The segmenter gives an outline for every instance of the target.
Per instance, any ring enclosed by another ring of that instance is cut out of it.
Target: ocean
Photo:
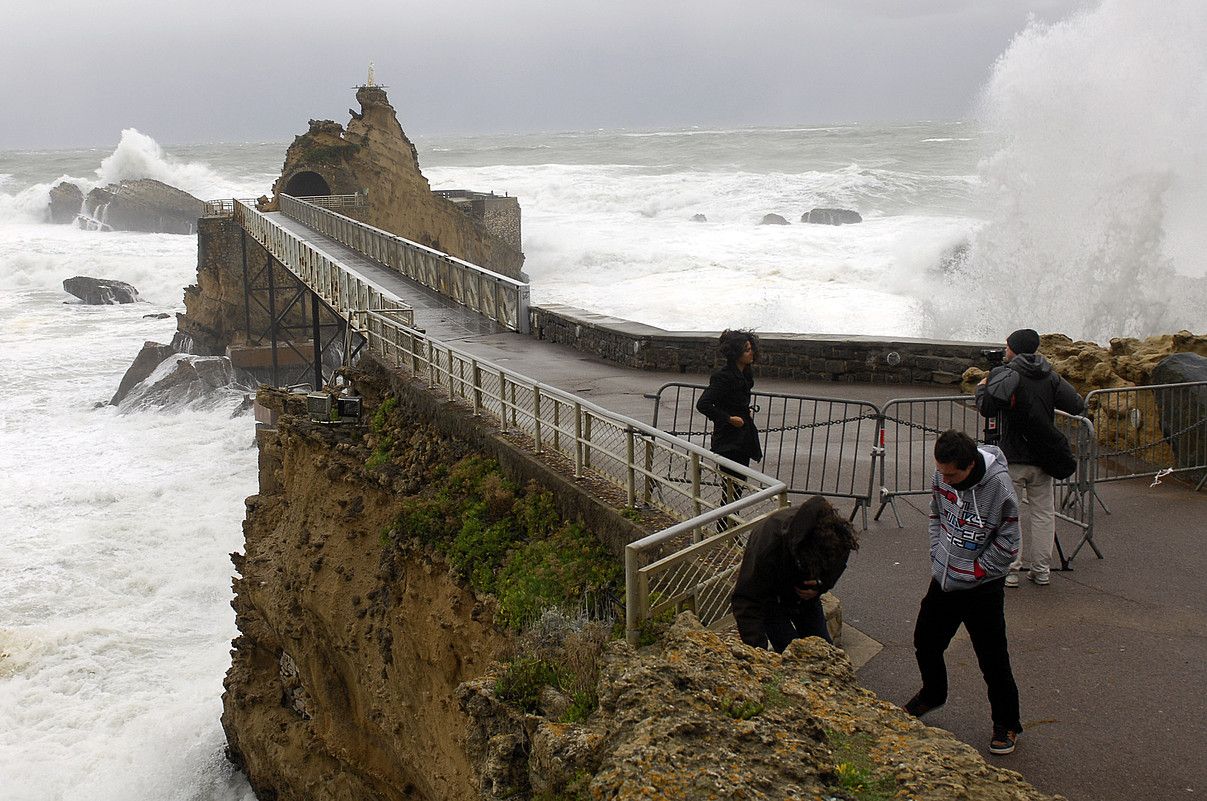
[[[1205,15],[1191,3],[1174,4],[1190,22],[1111,2],[1117,21],[1096,13],[1020,36],[995,72],[975,121],[598,131],[415,137],[422,167],[434,188],[462,188],[518,195],[533,303],[565,303],[674,330],[752,327],[758,330],[999,340],[1013,328],[1028,326],[1097,340],[1207,326],[1204,284],[1207,112],[1200,85],[1177,76],[1207,74],[1195,34]],[[88,188],[125,178],[154,177],[206,200],[266,194],[283,161],[286,142],[161,145],[144,133],[127,129],[107,149],[0,153],[0,367],[10,389],[0,414],[0,521],[0,787],[10,801],[87,798],[91,801],[222,801],[252,798],[248,784],[224,761],[220,695],[234,629],[228,553],[241,549],[242,498],[257,492],[253,424],[231,395],[181,409],[104,406],[144,341],[170,342],[176,321],[146,316],[183,311],[181,289],[195,279],[196,242],[193,237],[89,231],[43,223],[47,189],[66,177]],[[145,303],[91,308],[71,301],[60,282],[77,274],[133,283]],[[1139,29],[1156,31],[1137,45],[1161,49],[1137,90],[1130,71],[1109,66]],[[865,221],[841,227],[801,224],[800,216],[814,207],[853,208]],[[787,227],[757,224],[771,212],[789,219]]]

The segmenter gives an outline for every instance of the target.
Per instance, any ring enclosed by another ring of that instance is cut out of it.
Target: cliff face
[[[364,86],[356,92],[362,111],[353,113],[346,130],[334,121],[311,121],[308,132],[296,138],[288,149],[281,176],[274,185],[273,194],[349,194],[358,192],[367,196],[369,207],[365,222],[509,276],[519,277],[524,255],[445,199],[432,194],[429,183],[420,170],[415,146],[406,136],[383,88]]]
[[[492,625],[492,609],[450,576],[447,566],[427,550],[397,547],[385,537],[399,511],[400,487],[365,471],[365,452],[347,430],[285,419],[275,433],[261,434],[261,493],[247,500],[244,554],[233,557],[241,576],[234,581],[238,636],[225,686],[223,720],[233,760],[244,769],[261,799],[463,799],[472,794],[472,771],[460,743],[467,725],[453,698],[456,685],[483,672],[507,641]],[[417,434],[397,472],[404,484],[461,450],[429,429]]]

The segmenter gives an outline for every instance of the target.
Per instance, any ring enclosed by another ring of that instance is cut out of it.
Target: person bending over
[[[782,652],[792,640],[813,635],[832,643],[819,596],[834,587],[846,567],[849,554],[859,547],[853,527],[822,496],[814,496],[798,507],[789,507],[773,513],[753,530],[747,543],[731,600],[732,609],[742,641],[749,645]]]

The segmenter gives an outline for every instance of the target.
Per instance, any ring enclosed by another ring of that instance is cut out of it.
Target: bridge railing
[[[261,213],[249,202],[234,200],[233,205],[233,217],[247,233],[261,245],[279,262],[292,272],[313,292],[339,314],[346,317],[357,311],[371,310],[385,314],[408,325],[414,325],[413,309],[390,290],[364,277],[348,272],[343,266]]]
[[[411,280],[428,287],[482,315],[520,333],[528,333],[530,292],[528,284],[438,251],[297,198],[282,194],[279,206],[282,213],[341,243],[368,258],[401,273]]]
[[[256,201],[253,199],[217,199],[203,202],[202,217],[233,217],[235,209],[235,204],[240,202],[254,206]]]
[[[299,196],[295,199],[324,208],[333,209],[362,209],[367,207],[367,199],[364,195],[356,194],[309,196]]]
[[[788,502],[784,483],[714,454],[704,448],[478,357],[382,314],[367,312],[357,315],[356,327],[367,336],[369,347],[389,363],[412,374],[480,415],[493,419],[504,432],[562,465],[577,478],[603,480],[610,484],[618,505],[653,507],[678,522],[666,530],[626,546],[626,632],[635,641],[644,621],[665,608],[692,608],[707,626],[722,620],[728,615],[732,578],[741,559],[745,530]],[[743,494],[738,500],[726,503],[733,496],[732,486]]]

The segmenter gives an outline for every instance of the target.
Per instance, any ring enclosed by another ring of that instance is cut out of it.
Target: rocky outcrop
[[[1184,330],[1176,333],[1149,337],[1142,340],[1133,338],[1117,338],[1110,341],[1109,349],[1092,342],[1076,341],[1063,334],[1048,334],[1041,336],[1040,353],[1047,357],[1056,371],[1073,384],[1083,396],[1093,390],[1161,383],[1151,378],[1155,368],[1166,358],[1175,353],[1195,353],[1207,357],[1207,334],[1196,335]],[[989,372],[983,368],[973,367],[965,371],[962,378],[962,389],[966,392],[974,392],[976,384]]]
[[[689,221],[696,222],[707,222],[707,216],[701,213],[693,214]]]
[[[846,656],[816,637],[794,642],[783,655],[745,646],[736,639],[702,628],[690,613],[683,613],[655,647],[637,651],[620,641],[609,643],[599,667],[598,709],[577,723],[522,711],[498,699],[499,676],[488,676],[459,688],[460,705],[473,724],[467,746],[478,772],[480,799],[551,798],[687,801],[702,799],[860,798],[904,798],[939,801],[961,798],[995,801],[1054,798],[1027,784],[1017,773],[988,765],[974,749],[941,730],[931,728],[859,686]]]
[[[49,191],[49,204],[47,210],[47,217],[49,222],[55,224],[73,224],[83,207],[84,197],[81,189],[77,185],[67,182],[62,182]]]
[[[759,225],[789,225],[790,223],[782,216],[778,214],[770,213],[765,215],[760,221]]]
[[[146,341],[123,377],[116,392],[110,401],[110,405],[118,405],[129,393],[136,386],[151,375],[160,364],[176,352],[172,346]]]
[[[120,402],[121,407],[128,409],[151,407],[183,407],[208,408],[223,404],[242,405],[244,394],[256,391],[257,382],[248,374],[233,367],[227,357],[180,355],[174,359],[169,358],[159,363],[146,378],[129,389]]]
[[[125,180],[119,184],[95,189],[88,193],[84,205],[86,214],[103,230],[139,231],[156,233],[193,234],[197,231],[197,221],[203,210],[203,202],[185,192],[153,179]]]
[[[802,215],[801,223],[836,225],[862,223],[862,217],[857,211],[842,209],[815,208]]]
[[[421,172],[415,147],[405,134],[383,88],[375,86],[361,86],[356,93],[362,111],[353,114],[346,128],[330,120],[311,120],[309,130],[289,145],[281,175],[273,187],[274,200],[282,193],[296,195],[349,194],[359,193],[367,197],[368,209],[364,222],[512,277],[520,277],[524,256],[518,249],[490,232],[482,221],[461,212],[454,203],[432,193],[430,185]]]
[[[76,276],[63,281],[63,287],[65,291],[80,299],[87,305],[108,305],[132,303],[140,300],[137,290],[131,284],[111,279],[102,279],[83,276]]]

